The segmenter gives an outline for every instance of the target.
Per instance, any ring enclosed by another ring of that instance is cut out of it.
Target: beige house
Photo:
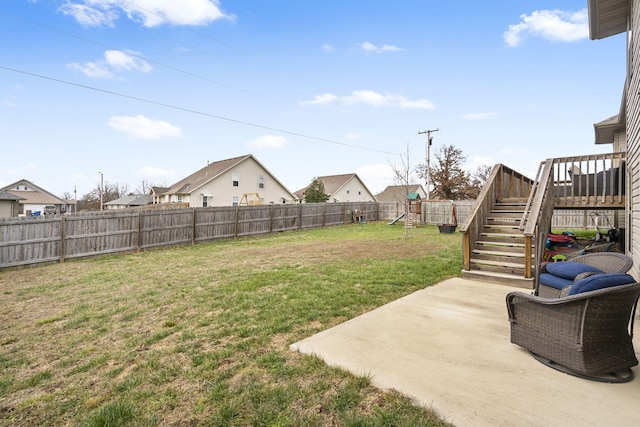
[[[374,196],[367,188],[356,173],[328,176],[316,177],[324,186],[325,192],[329,197],[328,202],[347,202],[374,201],[376,200]],[[302,201],[304,197],[304,191],[310,186],[307,186],[295,192],[296,197]]]
[[[104,203],[104,209],[109,210],[121,209],[136,208],[152,204],[154,199],[152,195],[140,194],[131,194],[109,202]]]
[[[19,200],[22,200],[22,198],[11,193],[6,191],[0,191],[0,218],[4,218],[17,217],[20,211],[20,207]]]
[[[625,212],[627,220],[626,229],[627,251],[634,261],[632,273],[636,279],[640,276],[640,215],[638,215],[637,200],[640,200],[640,44],[637,38],[637,34],[640,27],[640,0],[588,0],[589,16],[590,38],[596,40],[625,33],[627,50],[626,54],[627,62],[623,94],[619,114],[594,125],[596,134],[596,143],[613,143],[615,151],[626,151],[626,182],[627,192]],[[636,37],[631,37],[635,33]]]
[[[0,189],[0,191],[6,191],[22,198],[19,201],[20,206],[18,214],[31,215],[42,215],[52,213],[58,214],[72,211],[73,201],[69,201],[58,197],[44,189],[25,179],[20,180]]]
[[[249,195],[253,198],[257,194],[261,203],[267,204],[274,203],[290,203],[295,201],[295,196],[268,171],[254,156],[251,154],[210,163],[206,166],[174,184],[167,189],[156,187],[152,188],[154,203],[186,203],[189,207],[234,206],[242,202],[244,196]]]
[[[418,194],[422,200],[427,199],[427,195],[421,184],[410,184],[408,185],[396,185],[388,186],[380,193],[376,196],[376,200],[380,202],[400,202],[404,203],[406,201],[409,194]]]

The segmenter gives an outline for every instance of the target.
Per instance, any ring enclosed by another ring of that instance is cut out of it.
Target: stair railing
[[[516,171],[502,164],[496,164],[493,169],[486,183],[478,196],[474,205],[466,220],[459,228],[460,232],[463,233],[463,266],[464,270],[469,271],[471,266],[471,255],[485,223],[485,219],[493,209],[497,200],[509,198],[525,198],[530,194],[534,181]]]
[[[554,171],[554,163],[553,159],[548,159],[541,163],[537,175],[536,180],[531,192],[519,227],[525,238],[525,277],[529,278],[535,275],[534,281],[535,285],[535,289],[534,293],[537,294],[539,279],[539,268],[533,268],[532,259],[536,259],[535,260],[538,267],[543,259],[547,235],[550,230],[554,207],[554,199],[553,195],[554,181],[553,173]],[[532,257],[534,248],[535,248],[535,258]]]

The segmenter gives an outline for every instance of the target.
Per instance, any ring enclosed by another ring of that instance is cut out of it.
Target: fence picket
[[[38,218],[0,219],[0,268],[72,259],[97,255],[187,244],[252,235],[345,224],[353,221],[352,212],[361,210],[367,220],[393,220],[405,210],[404,202],[345,202],[334,203],[276,204],[265,206],[251,206],[140,210],[68,215],[51,218]],[[451,202],[433,201],[423,201],[422,222],[432,224],[451,223]],[[558,211],[554,216],[553,228],[593,228],[592,219],[582,211]],[[464,222],[473,205],[474,201],[456,201],[457,221]],[[599,211],[600,227],[604,228],[613,223],[614,211]]]

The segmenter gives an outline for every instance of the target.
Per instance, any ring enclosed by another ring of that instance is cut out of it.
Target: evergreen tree
[[[321,202],[325,202],[329,199],[329,195],[326,195],[324,185],[318,178],[314,178],[312,182],[303,193],[303,198],[305,202],[310,203]]]

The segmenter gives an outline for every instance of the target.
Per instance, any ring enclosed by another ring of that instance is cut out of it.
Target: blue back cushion
[[[563,289],[564,287],[573,285],[573,281],[568,279],[563,278],[561,277],[546,273],[541,273],[539,279],[541,284],[558,289],[559,290]]]
[[[588,272],[599,273],[603,273],[603,271],[595,267],[585,264],[577,262],[571,261],[564,262],[560,262],[547,264],[546,267],[547,272],[553,275],[570,280],[574,280],[577,275],[583,273]]]
[[[580,280],[574,283],[569,291],[569,295],[572,295],[585,292],[628,284],[635,283],[635,279],[630,275],[625,273],[605,273],[603,274],[596,274]]]

